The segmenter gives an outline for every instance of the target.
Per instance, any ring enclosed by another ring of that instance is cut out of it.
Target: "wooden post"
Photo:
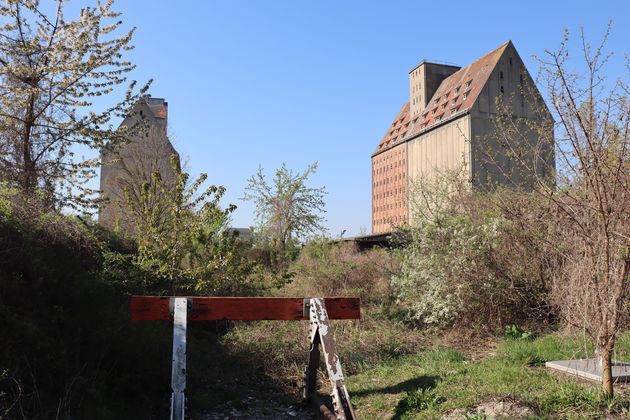
[[[186,383],[186,338],[187,322],[188,302],[188,298],[173,298],[173,317],[174,321],[173,338],[172,371],[172,379],[171,383],[172,391],[170,420],[184,420],[185,412],[185,398],[184,394]]]

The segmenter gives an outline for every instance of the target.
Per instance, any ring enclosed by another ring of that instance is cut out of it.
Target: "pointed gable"
[[[413,126],[406,136],[410,138],[439,124],[443,121],[471,109],[487,82],[490,75],[510,42],[510,40],[496,49],[467,66],[454,73],[443,81],[417,120],[413,120]]]

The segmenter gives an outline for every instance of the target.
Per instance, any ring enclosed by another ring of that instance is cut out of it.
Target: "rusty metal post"
[[[319,347],[320,343],[319,334],[316,332],[314,339],[310,340],[310,344],[309,359],[307,367],[305,370],[305,380],[304,397],[307,401],[310,395],[313,395],[317,390],[317,373],[319,365],[320,355]]]
[[[185,412],[185,397],[184,393],[186,384],[186,338],[187,322],[188,298],[173,298],[173,317],[174,321],[173,340],[172,369],[172,379],[171,383],[172,391],[170,420],[184,420]]]
[[[339,357],[336,351],[335,345],[330,328],[329,320],[323,299],[308,299],[308,307],[305,299],[304,309],[309,311],[310,331],[309,335],[311,346],[308,366],[306,370],[305,397],[311,399],[316,394],[317,374],[317,369],[319,362],[319,345],[321,345],[328,375],[332,390],[331,394],[336,418],[340,420],[355,420],[356,418],[345,384]]]

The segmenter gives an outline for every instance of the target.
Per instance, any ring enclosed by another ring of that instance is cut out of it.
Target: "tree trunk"
[[[606,337],[601,337],[597,339],[596,360],[598,366],[601,370],[602,378],[602,391],[608,398],[612,398],[614,392],[613,388],[612,365],[612,347],[611,342],[613,339]]]
[[[37,182],[35,162],[33,161],[32,150],[32,130],[34,123],[34,116],[35,96],[32,92],[29,97],[28,107],[24,123],[24,129],[22,135],[22,164],[23,162],[21,185],[23,191],[29,194],[34,192]]]

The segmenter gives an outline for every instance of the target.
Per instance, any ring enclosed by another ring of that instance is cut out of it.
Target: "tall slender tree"
[[[282,259],[286,256],[288,246],[292,241],[306,236],[324,231],[323,223],[324,219],[321,214],[325,211],[324,188],[315,188],[307,186],[308,177],[316,171],[318,163],[313,163],[303,173],[295,173],[284,164],[276,172],[271,184],[267,179],[261,166],[257,173],[249,179],[243,199],[254,202],[256,209],[256,215],[260,225],[259,230],[265,238],[270,239]]]
[[[51,204],[76,206],[89,204],[94,192],[85,185],[94,174],[98,159],[84,159],[77,156],[80,147],[93,149],[123,141],[126,132],[112,128],[111,118],[124,116],[141,95],[148,89],[148,84],[137,90],[135,81],[130,82],[123,97],[99,110],[95,110],[94,98],[115,96],[119,85],[127,84],[127,75],[136,67],[124,57],[124,53],[133,48],[131,44],[134,28],[116,36],[123,22],[118,19],[120,14],[112,10],[113,1],[99,2],[93,7],[83,8],[76,19],[66,19],[64,15],[65,0],[57,0],[53,13],[46,13],[38,0],[8,0],[0,6],[2,21],[0,31],[0,179],[17,186],[29,194],[40,191]]]

